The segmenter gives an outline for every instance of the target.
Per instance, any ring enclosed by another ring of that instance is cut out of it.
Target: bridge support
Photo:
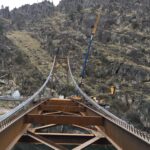
[[[80,102],[74,100],[62,99],[64,100],[58,99],[51,99],[44,102],[44,101],[38,104],[33,105],[33,107],[26,112],[13,119],[13,121],[0,132],[0,150],[10,150],[17,142],[22,143],[40,143],[45,145],[53,149],[64,150],[69,148],[65,145],[75,145],[72,149],[76,150],[80,149],[84,149],[85,147],[94,146],[100,147],[105,145],[114,147],[118,150],[149,150],[150,146],[149,144],[130,132],[122,126],[116,123],[110,118],[92,109]]]

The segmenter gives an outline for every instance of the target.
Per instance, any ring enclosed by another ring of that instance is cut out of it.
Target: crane
[[[88,45],[88,47],[85,57],[82,69],[81,73],[80,77],[81,75],[81,84],[82,82],[82,81],[85,77],[86,73],[86,69],[87,63],[91,49],[92,44],[94,36],[95,36],[97,29],[100,19],[100,13],[98,13],[96,17],[96,20],[94,26],[93,25],[92,30],[90,38]]]

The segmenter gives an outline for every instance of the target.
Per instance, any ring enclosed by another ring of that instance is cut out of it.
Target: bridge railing
[[[80,93],[80,95],[84,97],[85,100],[89,103],[101,113],[102,113],[103,117],[111,121],[112,122],[125,130],[126,130],[132,134],[133,134],[137,137],[141,139],[149,144],[150,144],[150,134],[149,134],[146,132],[141,131],[136,128],[132,125],[131,125],[117,117],[107,110],[103,108],[103,107],[99,105],[84,92],[82,90],[78,85],[74,78],[73,74],[72,73],[70,65],[69,58],[68,59],[68,63],[69,71],[71,78],[72,81],[75,86],[76,90]]]
[[[0,132],[10,125],[15,119],[16,118],[21,115],[21,114],[26,112],[30,107],[33,103],[38,96],[39,98],[39,96],[44,90],[46,86],[51,78],[53,71],[56,59],[56,57],[55,55],[51,69],[47,78],[43,85],[30,97],[19,105],[13,109],[11,110],[7,113],[1,116],[0,117]]]

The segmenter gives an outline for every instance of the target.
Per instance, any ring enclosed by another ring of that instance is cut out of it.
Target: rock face
[[[43,1],[43,2],[31,5],[25,5],[19,8],[20,9],[15,9],[11,11],[11,17],[13,21],[18,21],[18,19],[22,18],[22,20],[35,20],[35,21],[40,19],[43,18],[53,15],[54,11],[54,5],[48,1]]]
[[[6,8],[2,7],[0,10],[0,18],[3,18],[10,19],[10,14],[9,7],[4,7]]]
[[[11,16],[12,22],[17,28],[25,27],[28,22],[34,22],[41,19],[42,18],[44,18],[53,15],[54,11],[54,7],[53,4],[48,1],[44,1],[44,2],[37,4],[33,4],[32,6],[28,5],[25,5],[19,8],[20,9],[15,9],[11,12]]]
[[[92,0],[94,1],[88,0],[75,0],[77,1],[71,0],[62,0],[59,5],[58,7],[60,10],[61,11],[68,12],[66,13],[74,11],[79,11],[79,10],[88,8],[93,7],[93,8],[97,7],[97,8],[104,5],[108,5],[110,1],[111,0],[104,0],[106,1],[102,0]]]
[[[54,7],[53,3],[50,2],[46,0],[40,3],[36,3],[32,5],[25,5],[17,9],[16,8],[11,11],[10,13],[9,8],[10,7],[2,8],[0,11],[0,17],[8,19],[11,19],[12,23],[13,24],[14,24],[16,28],[20,28],[21,30],[21,28],[27,26],[25,25],[32,21],[33,22],[40,20],[42,18],[44,18],[52,16],[54,13],[55,8]]]
[[[111,111],[120,117],[140,128],[145,130],[149,130],[150,124],[149,110],[150,102],[150,42],[150,0],[132,0],[128,1],[122,0],[62,0],[59,5],[55,8],[52,3],[45,1],[41,3],[32,5],[26,5],[14,10],[10,12],[6,9],[6,13],[2,13],[4,9],[0,10],[0,15],[1,17],[10,19],[11,25],[11,30],[27,30],[26,34],[30,33],[31,36],[41,42],[41,48],[48,52],[52,58],[56,54],[60,57],[64,57],[70,54],[71,58],[71,65],[76,79],[79,79],[84,57],[85,57],[85,51],[87,48],[88,41],[91,31],[91,26],[94,24],[97,12],[101,14],[100,22],[98,28],[92,47],[89,60],[87,66],[83,89],[87,94],[96,96],[100,100],[105,100],[109,103]],[[65,63],[59,60],[58,64],[56,66],[61,69],[58,71],[54,80],[53,90],[60,94],[68,93],[65,95],[75,94],[74,88],[66,82],[66,76]],[[1,51],[1,55],[2,66],[6,65],[9,61],[3,63],[2,58],[11,54],[11,51],[4,50],[6,51]],[[110,91],[109,87],[113,85],[116,87],[116,92],[114,96],[109,95]],[[1,44],[0,46],[2,50],[8,44]],[[17,59],[21,60],[25,57],[21,58],[17,52]],[[31,85],[32,82],[27,82],[26,85]],[[34,50],[31,43],[30,46],[32,51]],[[25,58],[25,62],[28,62],[29,58]],[[29,70],[28,75],[33,75]],[[19,45],[24,44],[21,40]],[[15,54],[11,56],[15,59]],[[31,67],[31,63],[27,65]],[[19,66],[15,64],[18,68],[22,65]],[[15,61],[13,58],[11,62]],[[38,80],[40,77],[38,73],[38,75]]]

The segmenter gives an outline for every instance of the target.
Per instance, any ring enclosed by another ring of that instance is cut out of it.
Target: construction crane
[[[96,20],[94,26],[92,26],[92,30],[90,38],[88,45],[88,47],[85,57],[82,69],[81,73],[80,77],[81,75],[81,83],[82,85],[82,80],[85,78],[86,74],[86,69],[87,63],[91,49],[92,44],[94,36],[95,36],[97,30],[98,24],[100,20],[100,14],[98,13],[96,17]]]

